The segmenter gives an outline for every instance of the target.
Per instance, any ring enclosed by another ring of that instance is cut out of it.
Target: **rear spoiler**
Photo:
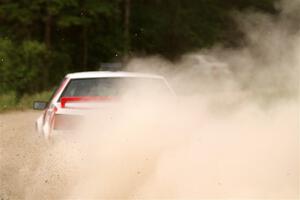
[[[71,102],[94,102],[105,101],[109,101],[113,99],[115,99],[115,98],[108,96],[83,96],[77,97],[78,96],[74,97],[62,97],[60,101],[61,103],[61,108],[65,108],[66,104],[66,103]]]

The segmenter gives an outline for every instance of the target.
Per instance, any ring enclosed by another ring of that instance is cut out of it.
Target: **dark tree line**
[[[52,87],[65,73],[73,71],[95,70],[99,68],[101,63],[110,62],[122,62],[133,56],[158,54],[169,59],[174,59],[185,52],[210,46],[217,42],[232,46],[238,44],[237,39],[238,31],[231,17],[231,11],[236,10],[244,11],[248,9],[259,10],[276,14],[274,6],[275,0],[0,0],[0,93],[12,90],[21,96],[25,93],[31,93]]]

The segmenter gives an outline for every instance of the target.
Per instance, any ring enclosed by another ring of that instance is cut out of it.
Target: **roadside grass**
[[[33,104],[33,101],[39,100],[42,101],[48,101],[50,98],[52,94],[52,91],[44,91],[39,93],[28,95],[24,95],[18,102],[17,100],[15,92],[11,92],[4,94],[0,94],[0,112],[8,111],[13,110],[22,110],[31,109]]]

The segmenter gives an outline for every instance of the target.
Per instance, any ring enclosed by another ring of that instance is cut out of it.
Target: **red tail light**
[[[61,101],[61,108],[65,108],[67,102],[92,102],[107,101],[115,99],[113,98],[115,97],[105,96],[84,96],[82,97],[62,97],[60,101]]]

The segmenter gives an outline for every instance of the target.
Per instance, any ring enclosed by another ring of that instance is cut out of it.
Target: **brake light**
[[[91,102],[108,101],[114,99],[113,97],[107,96],[84,96],[82,97],[62,97],[61,100],[61,108],[65,108],[67,102]]]
[[[53,109],[54,115],[56,113],[58,109],[56,108],[58,107],[54,107]]]

